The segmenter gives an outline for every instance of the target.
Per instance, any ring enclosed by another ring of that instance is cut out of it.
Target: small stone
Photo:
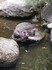
[[[25,52],[28,52],[26,49]]]
[[[36,16],[32,19],[32,23],[38,23],[38,20]]]
[[[50,24],[47,24],[47,27],[50,29],[52,29],[52,23],[48,23]]]
[[[32,25],[31,23],[27,22],[21,22],[23,23],[19,23],[14,30],[14,32],[12,36],[13,39],[17,41],[22,41],[20,42],[27,41],[28,40],[28,36],[29,36],[28,32],[31,33],[29,31],[34,28],[34,24]],[[24,32],[25,32],[25,33],[24,34]]]
[[[22,42],[27,42],[28,40],[31,41],[39,41],[43,39],[45,35],[44,36],[44,32],[42,32],[37,28],[35,28],[35,24],[32,24],[28,22],[23,22],[19,24],[18,24],[14,30],[12,37],[13,39],[19,42],[19,41]]]
[[[47,47],[42,47],[42,49],[47,49]]]
[[[24,63],[23,61],[22,65],[26,64]]]

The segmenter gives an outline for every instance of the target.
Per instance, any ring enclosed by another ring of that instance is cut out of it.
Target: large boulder
[[[0,38],[0,67],[7,67],[12,65],[15,64],[18,58],[19,54],[19,48],[17,43],[15,43],[17,42],[12,39],[8,39],[1,37]]]
[[[32,15],[32,14],[34,11],[36,7],[37,3],[33,0],[32,1],[30,0],[5,0],[7,1],[2,1],[4,2],[0,3],[0,16],[9,17],[9,16],[16,17],[27,17],[31,15]]]
[[[36,29],[35,24],[32,24],[28,22],[23,22],[19,24],[18,24],[14,30],[14,32],[12,36],[12,37],[14,40],[23,42],[30,41],[37,41],[41,40],[44,36],[43,32],[41,32],[37,27]]]
[[[51,2],[47,4],[46,4],[43,9],[41,14],[42,18],[49,22],[52,22],[52,2]]]

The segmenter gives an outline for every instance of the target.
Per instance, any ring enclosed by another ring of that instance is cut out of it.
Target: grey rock
[[[36,16],[34,18],[33,16],[32,23],[38,23],[38,20]]]
[[[14,32],[18,30],[18,31],[22,31],[27,30],[34,28],[35,24],[32,24],[28,22],[24,22],[20,23],[17,25],[15,30],[14,31]]]
[[[49,22],[52,22],[52,2],[47,4],[46,4],[43,9],[41,14],[42,18]]]
[[[0,67],[8,67],[16,63],[17,60],[19,55],[19,47],[17,43],[15,43],[17,42],[12,39],[8,39],[1,37],[0,38]]]
[[[50,29],[50,40],[52,43],[52,23],[50,23],[46,26]]]
[[[26,0],[7,0],[1,3],[0,4],[0,16],[9,17],[9,16],[16,17],[27,17],[31,15],[33,14],[31,13],[33,13],[35,9],[37,4],[35,3],[32,4],[28,3],[30,4],[26,3]]]
[[[12,36],[12,37],[14,40],[23,42],[30,41],[37,41],[43,39],[44,35],[43,32],[42,32],[37,28],[35,28],[35,24],[32,24],[27,22],[23,22],[23,23],[18,24],[14,30],[14,32]]]

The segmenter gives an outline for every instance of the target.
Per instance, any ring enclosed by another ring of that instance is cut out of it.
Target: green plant
[[[35,12],[38,14],[35,14],[39,16],[38,19],[40,24],[44,23],[43,22],[43,20],[41,16],[41,13],[44,5],[52,1],[52,0],[25,0],[28,5],[37,4],[37,7]]]

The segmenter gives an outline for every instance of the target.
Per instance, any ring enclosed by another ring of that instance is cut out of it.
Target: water
[[[20,55],[16,65],[8,69],[9,68],[4,69],[2,68],[0,69],[7,70],[52,70],[52,48],[50,44],[49,39],[45,40],[47,39],[45,39],[39,42],[29,43],[31,44],[24,44],[26,43],[22,44],[19,44],[20,50]],[[29,20],[24,20],[26,19],[23,20],[19,19],[15,18],[17,19],[11,18],[6,18],[0,17],[0,37],[3,36],[1,37],[11,38],[11,36],[13,32],[14,28],[15,30],[16,25],[20,23],[20,22],[27,21],[31,21]]]
[[[52,47],[50,43],[49,38],[45,39],[47,38],[44,39],[41,41],[28,44],[24,43],[25,44],[19,44],[20,52],[19,59],[17,61],[16,65],[11,67],[12,68],[0,68],[0,70],[52,70]],[[14,18],[16,19],[12,18],[8,18],[0,17],[0,37],[3,36],[1,37],[11,38],[11,36],[13,32],[14,28],[15,30],[16,25],[20,23],[21,22],[25,21],[29,21],[32,19],[27,19],[29,20],[25,19],[21,20],[23,19]]]

